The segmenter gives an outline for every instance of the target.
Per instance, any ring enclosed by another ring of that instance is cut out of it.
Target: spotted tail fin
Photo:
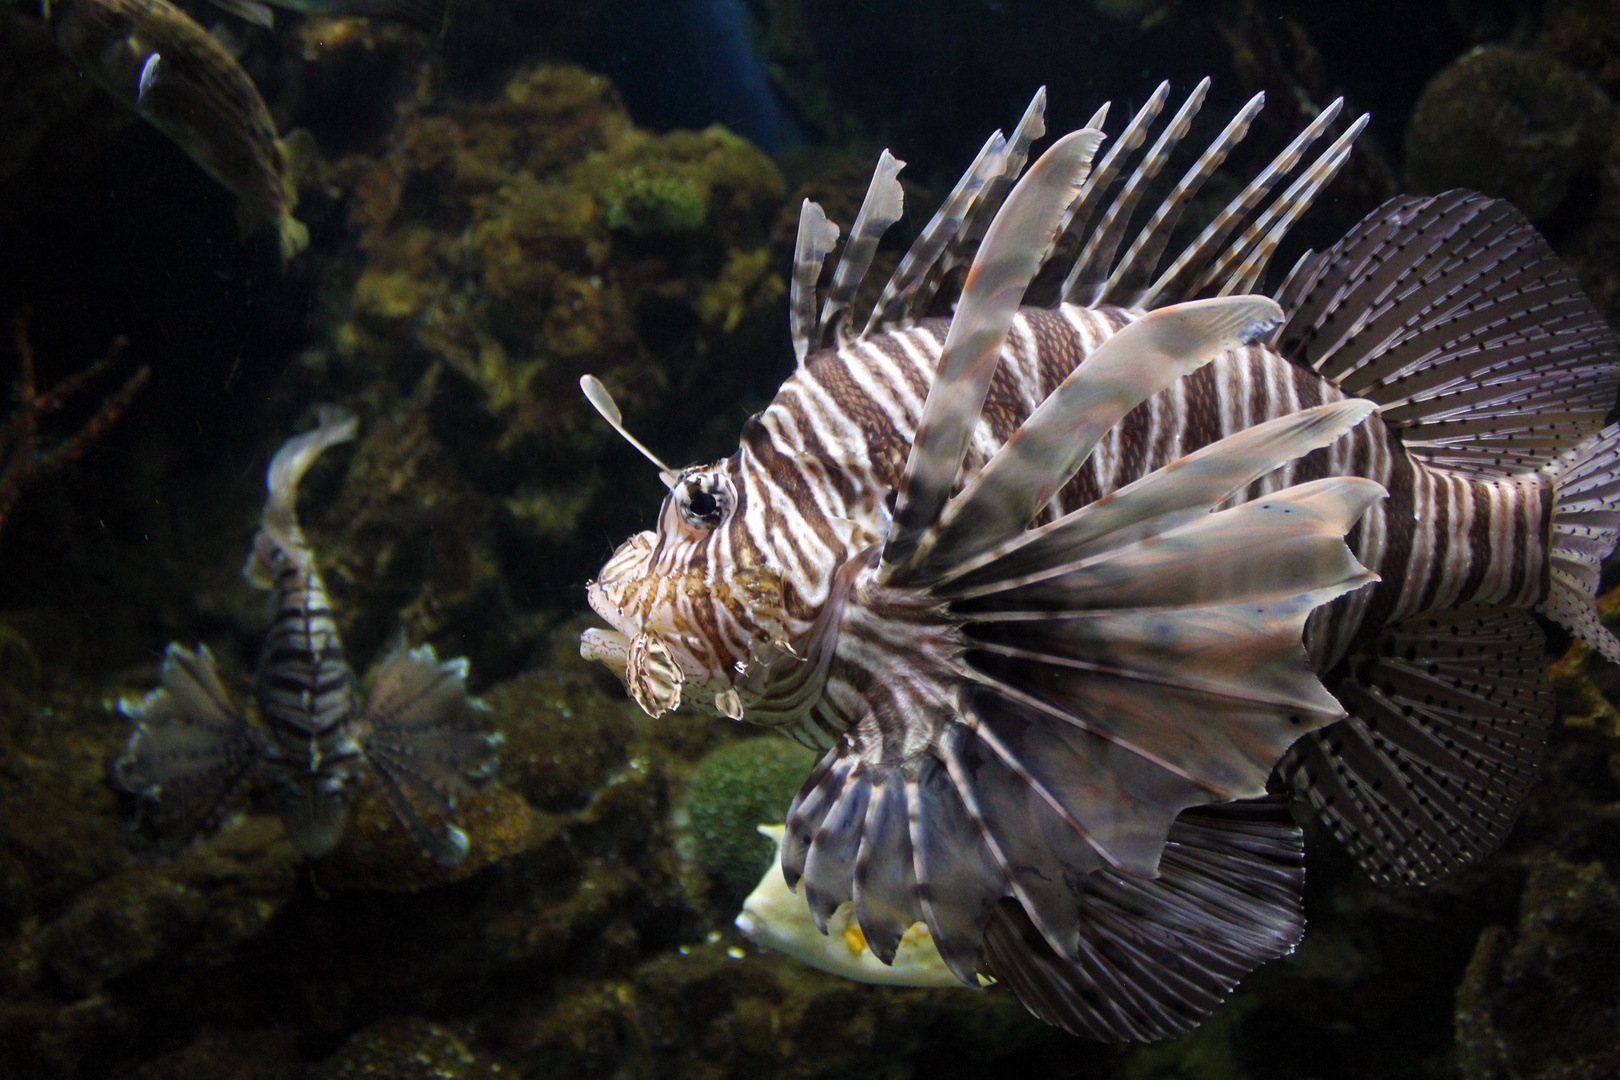
[[[1549,595],[1538,609],[1585,640],[1611,663],[1620,663],[1620,640],[1602,624],[1594,605],[1603,559],[1613,552],[1620,537],[1620,424],[1605,429],[1545,468],[1552,480],[1554,501],[1551,523],[1551,548],[1549,556]]]

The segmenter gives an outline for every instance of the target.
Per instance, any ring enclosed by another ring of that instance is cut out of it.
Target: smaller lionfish
[[[298,481],[326,448],[354,437],[357,421],[345,410],[324,406],[316,429],[288,440],[273,458],[267,474],[268,496],[244,575],[253,585],[270,590],[272,618],[254,684],[255,718],[235,706],[206,647],[168,646],[160,686],[138,703],[125,700],[119,708],[136,726],[113,772],[117,784],[139,800],[130,831],[136,846],[160,855],[175,854],[215,820],[222,803],[253,775],[296,846],[306,856],[319,857],[334,849],[366,774],[416,843],[440,865],[455,865],[468,853],[468,836],[453,823],[456,796],[485,790],[497,771],[502,736],[484,731],[487,706],[466,694],[467,660],[438,661],[432,648],[396,649],[384,662],[364,705],[343,652],[323,584],[295,516]],[[446,822],[442,832],[425,820],[420,807]]]

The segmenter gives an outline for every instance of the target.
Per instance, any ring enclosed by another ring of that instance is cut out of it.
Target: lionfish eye
[[[676,490],[676,500],[678,509],[685,522],[695,528],[708,530],[719,526],[732,508],[732,496],[722,480],[714,476],[698,475],[687,478]]]

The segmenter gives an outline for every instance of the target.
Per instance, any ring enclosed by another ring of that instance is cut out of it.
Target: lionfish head
[[[588,588],[589,603],[613,628],[587,630],[581,638],[581,655],[607,664],[621,675],[632,698],[652,717],[681,706],[682,702],[735,718],[741,717],[741,690],[759,655],[782,637],[781,575],[749,564],[758,562],[739,553],[734,540],[741,531],[726,528],[741,511],[737,457],[665,475],[671,489],[662,506],[656,530],[640,532],[621,545]]]

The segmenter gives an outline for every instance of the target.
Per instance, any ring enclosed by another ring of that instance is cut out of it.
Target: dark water
[[[1228,195],[1334,96],[1373,118],[1349,165],[1297,230],[1289,252],[1325,245],[1392,194],[1460,183],[1524,201],[1602,309],[1615,314],[1620,185],[1605,96],[1620,93],[1620,19],[1603,0],[1211,0],[484,0],[453,0],[444,35],[282,13],[268,32],[187,0],[192,17],[224,28],[290,144],[311,247],[284,269],[268,234],[239,238],[233,198],[161,134],[74,71],[29,3],[0,7],[0,378],[14,379],[26,340],[43,386],[68,378],[126,337],[116,364],[40,421],[35,454],[61,446],[142,365],[151,378],[74,462],[22,488],[16,394],[0,446],[0,489],[23,492],[0,526],[0,1074],[9,1077],[848,1077],[1395,1078],[1600,1077],[1620,1072],[1615,722],[1601,707],[1605,671],[1560,682],[1565,711],[1542,782],[1506,850],[1437,887],[1392,893],[1367,885],[1329,837],[1309,832],[1308,934],[1297,956],[1262,967],[1198,1032],[1167,1044],[1115,1049],[1070,1039],[1029,1020],[1009,993],[874,988],[825,976],[749,945],[731,926],[741,895],[690,828],[684,793],[705,754],[744,735],[724,720],[642,716],[612,677],[576,659],[585,583],[620,539],[652,522],[663,488],[643,461],[604,430],[575,388],[585,372],[613,385],[632,431],[673,464],[720,456],[793,366],[784,291],[799,200],[812,196],[847,225],[882,146],[906,160],[908,215],[879,258],[894,260],[992,129],[1013,124],[1037,86],[1049,87],[1048,131],[1070,130],[1111,99],[1114,131],[1163,78],[1179,93],[1212,76],[1201,133],[1262,89],[1269,107],[1212,191]],[[171,864],[139,865],[124,852],[109,767],[127,733],[111,703],[153,687],[165,645],[207,643],[237,689],[251,677],[265,624],[263,601],[238,575],[258,518],[268,455],[329,400],[357,411],[362,435],[310,475],[300,507],[356,669],[364,674],[398,637],[466,658],[508,741],[497,794],[467,810],[476,856],[452,873],[425,866],[369,803],[336,854],[307,865],[249,799],[217,834]],[[1491,111],[1505,134],[1488,147],[1459,123],[1409,131],[1416,102],[1434,76],[1480,44],[1522,50],[1542,73],[1511,86],[1465,81],[1441,117]],[[1579,129],[1554,83],[1605,102]]]

